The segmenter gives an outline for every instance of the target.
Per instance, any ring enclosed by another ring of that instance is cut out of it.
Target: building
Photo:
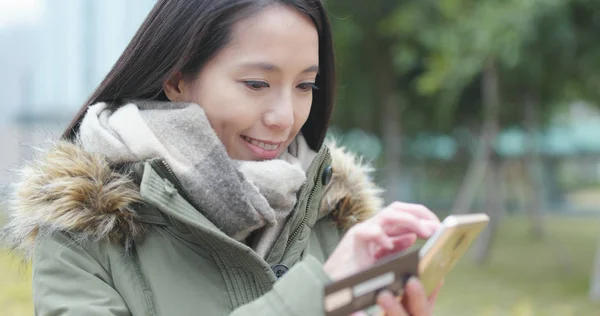
[[[0,118],[0,195],[13,178],[9,170],[17,166],[18,162],[32,155],[31,146],[43,145],[45,140],[58,137],[70,119],[116,61],[154,4],[155,0],[26,0],[3,3],[0,16],[0,87],[2,114]]]

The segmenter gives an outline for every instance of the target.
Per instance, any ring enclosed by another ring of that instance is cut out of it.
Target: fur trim
[[[106,239],[123,244],[127,248],[131,246],[135,240],[142,237],[148,227],[136,219],[135,205],[142,202],[138,189],[128,175],[115,172],[104,157],[84,151],[79,145],[66,142],[58,142],[48,151],[42,153],[40,157],[25,166],[19,171],[20,182],[15,185],[10,203],[12,210],[8,223],[0,233],[0,239],[7,241],[10,247],[30,255],[34,241],[41,231],[45,234],[60,232],[68,233],[78,242],[94,241]],[[332,180],[325,190],[321,206],[322,212],[330,213],[340,229],[346,229],[370,216],[381,207],[380,190],[369,180],[368,173],[372,170],[361,162],[359,158],[332,144],[328,144],[332,157]]]
[[[382,190],[369,178],[369,174],[373,172],[373,168],[363,162],[361,158],[349,152],[344,147],[338,147],[332,140],[326,144],[330,150],[332,158],[332,166],[333,172],[331,181],[324,194],[320,208],[322,212],[331,212],[332,217],[340,229],[346,230],[355,224],[363,221],[370,217],[382,207],[383,203],[381,196]]]
[[[1,232],[1,239],[5,240],[12,249],[22,251],[29,257],[35,239],[43,228],[44,235],[59,231],[68,232],[77,241],[83,242],[104,239],[120,242],[127,247],[144,231],[143,225],[135,220],[134,204],[141,201],[139,191],[127,176],[112,171],[107,161],[102,157],[84,151],[77,145],[66,142],[60,142],[38,159],[31,162],[18,171],[21,181],[16,184],[9,204],[12,210],[7,226]]]

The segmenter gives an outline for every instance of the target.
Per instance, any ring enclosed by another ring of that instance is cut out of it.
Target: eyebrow
[[[252,62],[250,63],[245,63],[241,65],[241,67],[248,68],[256,68],[267,71],[272,72],[281,72],[281,69],[277,66],[269,63],[259,62]],[[319,73],[319,66],[317,65],[313,65],[309,67],[302,71],[302,73],[309,73],[314,72]]]

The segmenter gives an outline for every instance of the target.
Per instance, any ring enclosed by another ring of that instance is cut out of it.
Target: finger
[[[444,282],[444,280],[442,280],[438,286],[431,294],[428,299],[429,305],[430,305],[432,309],[435,304],[437,300],[438,295],[440,291],[443,286]]]
[[[400,236],[394,237],[391,238],[394,245],[394,249],[393,250],[394,252],[406,249],[414,245],[417,239],[417,235],[413,233],[408,233],[410,234],[405,234]]]
[[[349,316],[368,316],[368,314],[367,313],[363,311],[360,311],[358,312],[353,313]]]
[[[435,304],[437,300],[438,295],[440,290],[440,288],[436,288],[431,294],[428,299],[429,306],[433,309],[433,307]]]
[[[407,312],[404,309],[400,303],[395,298],[390,291],[382,291],[377,297],[377,303],[384,311],[386,316],[408,316]]]
[[[408,281],[405,287],[406,293],[405,298],[405,307],[410,315],[430,315],[431,311],[426,296],[425,291],[420,281],[415,277],[411,277]]]
[[[415,216],[409,213],[399,212],[394,209],[386,208],[375,216],[373,220],[381,225],[386,233],[391,236],[396,236],[408,233],[416,233],[421,238],[428,238],[433,232],[433,230],[422,224],[420,220]]]
[[[395,247],[392,240],[385,232],[382,227],[374,223],[365,222],[355,226],[353,232],[358,241],[363,244],[363,248],[366,244],[367,248],[369,244],[374,244],[380,248],[391,250]]]
[[[392,242],[394,245],[393,249],[389,250],[390,249],[381,248],[375,253],[375,257],[377,260],[397,252],[402,251],[409,248],[416,243],[417,235],[413,233],[408,233],[410,234],[406,234],[399,236],[391,238]]]
[[[420,219],[429,220],[439,223],[441,223],[437,215],[429,209],[423,205],[419,204],[406,203],[402,202],[393,202],[389,207],[397,210],[406,212],[410,213]]]
[[[422,225],[426,227],[434,233],[441,227],[441,223],[429,220],[421,220],[421,225]]]

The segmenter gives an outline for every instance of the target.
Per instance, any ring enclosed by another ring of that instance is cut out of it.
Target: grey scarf
[[[190,103],[140,101],[124,105],[113,111],[103,102],[90,107],[81,123],[79,137],[85,151],[100,153],[115,163],[135,162],[153,158],[163,158],[174,172],[189,197],[205,216],[226,234],[239,241],[243,241],[255,230],[262,229],[262,237],[252,246],[262,257],[267,253],[296,202],[297,192],[305,180],[305,172],[316,153],[309,148],[300,134],[288,151],[278,159],[266,161],[237,161],[229,158],[225,148],[216,135],[200,106]]]

